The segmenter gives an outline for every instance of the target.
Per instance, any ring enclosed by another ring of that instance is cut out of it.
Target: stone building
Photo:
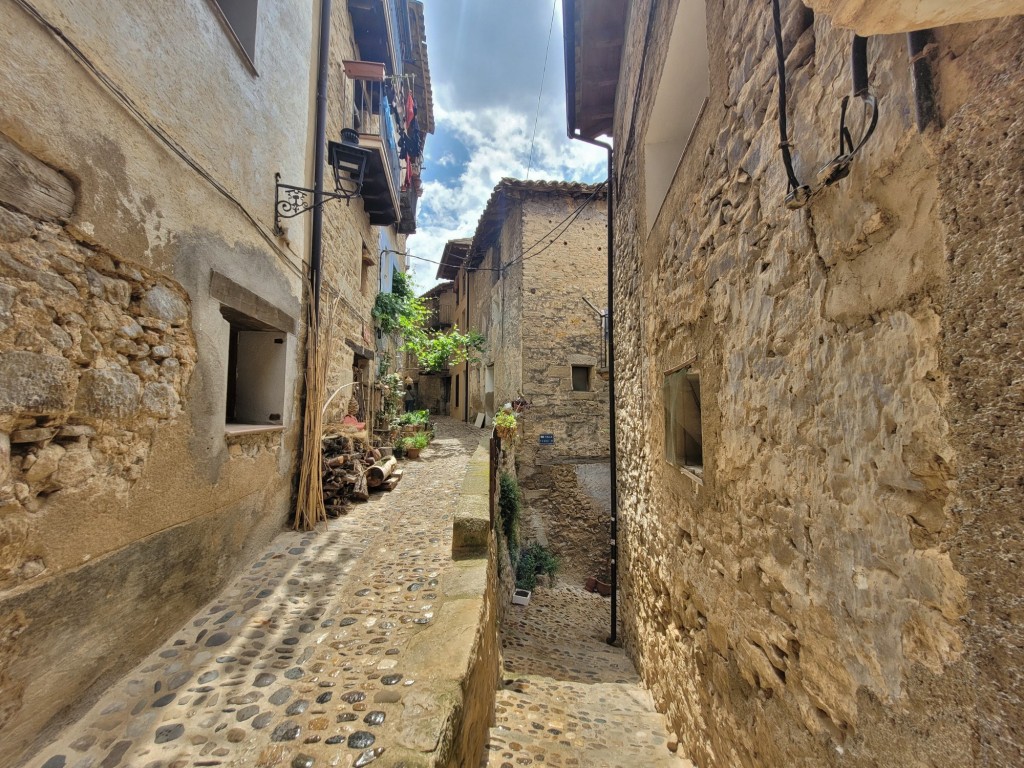
[[[309,214],[278,221],[274,203],[275,181],[312,188],[320,3],[205,1],[120,3],[105,1],[12,0],[0,7],[4,43],[0,57],[0,439],[0,766],[13,765],[93,702],[103,689],[182,624],[283,527],[291,511],[301,424],[301,394],[312,231]],[[324,304],[340,293],[349,311],[342,323],[350,352],[371,355],[378,342],[366,329],[375,292],[391,278],[404,235],[414,228],[419,157],[406,146],[408,175],[379,126],[383,92],[396,87],[422,107],[424,133],[431,129],[421,3],[402,0],[355,0],[333,5],[328,139],[347,126],[375,135],[361,141],[370,155],[363,198],[326,204]],[[390,77],[363,101],[355,102],[353,79],[344,77],[342,60],[373,60]],[[369,116],[355,123],[356,104]],[[339,363],[351,375],[352,355]]]
[[[450,366],[438,371],[425,370],[421,364],[407,371],[414,381],[415,407],[430,410],[433,414],[448,415],[452,384]],[[456,302],[455,281],[445,281],[435,286],[421,295],[430,310],[428,329],[433,332],[449,332],[455,325]]]
[[[361,198],[324,208],[324,307],[337,299],[335,352],[328,380],[328,391],[342,388],[327,417],[336,420],[350,406],[360,420],[365,420],[373,409],[371,386],[381,370],[396,371],[405,367],[398,339],[379,334],[370,315],[378,292],[391,292],[394,271],[406,271],[405,244],[407,236],[415,232],[422,155],[427,134],[434,132],[433,112],[422,5],[418,0],[353,0],[347,12],[333,12],[332,19],[328,105],[328,137],[338,138],[344,128],[358,132],[360,146],[368,151]]]
[[[443,253],[436,277],[454,282],[456,303],[454,321],[462,330],[478,331],[488,343],[481,361],[451,369],[449,413],[469,421],[484,413],[487,425],[502,405],[522,397],[529,405],[521,421],[517,457],[520,479],[535,516],[537,538],[545,539],[570,565],[600,570],[606,554],[605,512],[599,488],[607,483],[608,431],[608,388],[602,312],[606,304],[606,214],[603,187],[573,183],[504,179],[495,187],[471,240],[449,241]]]
[[[792,197],[782,160],[772,3],[564,0],[569,135],[590,140],[614,135],[614,282],[622,621],[627,648],[695,763],[701,766],[1004,766],[1024,764],[1021,593],[1024,419],[1021,411],[1024,217],[1020,191],[1024,153],[1024,18],[993,16],[1024,11],[1021,2],[920,3],[900,0],[788,0],[780,5],[789,136],[796,177],[814,183],[819,167],[851,149],[837,135],[843,96],[853,96],[847,120],[853,143],[864,134],[871,105],[851,83],[851,60],[860,57],[850,25],[866,36],[867,92],[877,100],[878,127],[835,184]]]

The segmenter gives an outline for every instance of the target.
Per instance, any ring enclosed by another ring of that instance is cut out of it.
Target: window
[[[703,473],[700,375],[687,366],[665,376],[663,392],[665,425],[665,460],[672,464],[699,476]]]
[[[288,355],[288,334],[278,330],[268,330],[266,325],[235,312],[223,312],[230,323],[228,355],[228,374],[225,419],[228,426],[282,426],[285,403],[286,366]]]
[[[587,366],[572,365],[571,367],[572,387],[573,391],[590,391],[590,378],[591,368]]]
[[[645,196],[648,234],[653,228],[696,123],[706,103],[710,91],[705,0],[680,0],[676,13],[665,62],[645,138]]]
[[[223,18],[239,46],[248,58],[250,63],[255,63],[255,55],[258,9],[258,0],[212,0],[219,9]]]

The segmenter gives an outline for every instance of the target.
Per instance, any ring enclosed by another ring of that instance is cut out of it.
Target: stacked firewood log
[[[388,449],[373,448],[362,438],[343,435],[325,437],[323,441],[323,489],[324,503],[328,516],[335,517],[347,514],[347,508],[351,500],[365,501],[369,499],[371,490],[392,491],[401,479],[403,472],[397,468],[397,462]]]

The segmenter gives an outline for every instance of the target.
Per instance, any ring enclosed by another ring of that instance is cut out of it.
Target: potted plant
[[[414,459],[419,458],[420,452],[429,444],[429,435],[424,432],[419,432],[402,439],[402,443],[406,457]]]
[[[585,589],[589,592],[596,592],[602,596],[606,597],[611,594],[611,579],[607,568],[596,576],[588,577],[585,582]]]
[[[506,409],[504,408],[494,416],[494,425],[495,431],[498,437],[504,440],[511,439],[516,434],[517,428],[517,419],[515,414],[510,408]]]

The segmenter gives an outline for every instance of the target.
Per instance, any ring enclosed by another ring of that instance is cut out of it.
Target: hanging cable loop
[[[870,91],[867,54],[867,38],[855,34],[851,52],[851,75],[853,86],[853,96],[861,99],[865,104],[867,126],[859,142],[855,142],[847,123],[850,101],[850,95],[844,96],[841,102],[838,136],[838,153],[833,159],[821,167],[816,174],[814,187],[801,183],[794,168],[792,153],[793,144],[788,136],[787,89],[784,48],[779,0],[771,0],[778,75],[780,148],[787,177],[787,194],[785,202],[787,208],[794,210],[804,207],[814,195],[826,187],[833,185],[849,175],[852,162],[874,133],[878,122],[878,101]]]

